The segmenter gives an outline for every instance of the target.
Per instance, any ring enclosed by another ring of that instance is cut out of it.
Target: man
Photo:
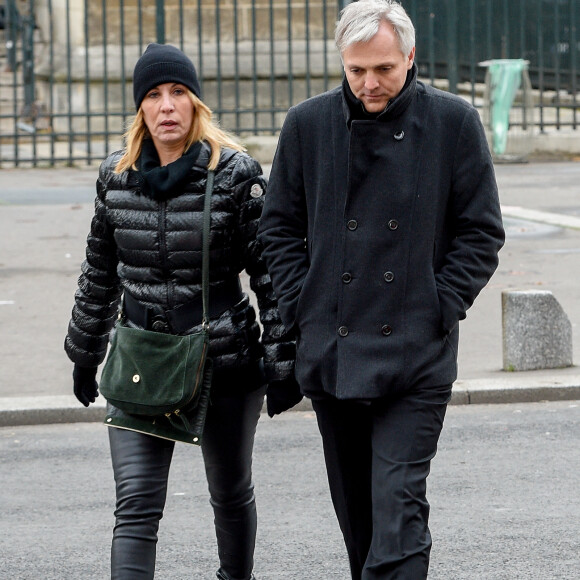
[[[283,127],[271,174],[259,232],[284,325],[296,333],[298,344],[296,375],[303,393],[312,400],[322,438],[333,503],[346,544],[353,580],[396,579],[418,580],[427,576],[430,547],[426,482],[457,371],[458,324],[496,268],[504,236],[492,161],[477,110],[461,99],[417,82],[414,27],[404,9],[392,0],[361,0],[344,8],[335,33],[345,72],[342,86],[290,108]]]

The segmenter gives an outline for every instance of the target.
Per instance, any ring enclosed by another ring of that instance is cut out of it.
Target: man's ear
[[[408,60],[407,67],[408,70],[411,69],[414,61],[415,55],[415,48],[414,46],[408,56]]]

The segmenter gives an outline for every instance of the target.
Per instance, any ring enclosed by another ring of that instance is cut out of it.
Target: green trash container
[[[531,89],[528,72],[529,61],[521,59],[497,59],[483,62],[479,65],[487,67],[485,96],[484,103],[485,112],[484,121],[490,136],[490,146],[495,157],[499,158],[508,156],[517,157],[525,156],[531,145],[530,135],[533,128],[533,104],[531,98]],[[525,134],[526,140],[521,142],[512,152],[508,151],[508,138],[511,125],[517,125],[518,134]],[[518,99],[516,105],[516,95]]]

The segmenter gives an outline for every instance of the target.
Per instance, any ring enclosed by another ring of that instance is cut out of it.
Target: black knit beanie
[[[137,111],[149,90],[161,84],[170,82],[181,83],[191,90],[197,97],[201,98],[201,91],[195,67],[189,58],[180,50],[170,45],[151,43],[136,63],[133,75],[133,88],[135,104]]]

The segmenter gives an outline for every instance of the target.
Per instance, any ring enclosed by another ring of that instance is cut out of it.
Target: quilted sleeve
[[[112,231],[107,222],[107,215],[105,203],[106,193],[105,179],[106,170],[104,161],[97,182],[97,195],[95,201],[95,211],[87,238],[86,257],[81,266],[81,274],[78,280],[78,288],[75,294],[75,302],[65,341],[65,350],[68,356],[74,363],[84,367],[96,367],[103,361],[107,350],[109,334],[114,324],[121,293],[121,287],[117,272],[117,260],[116,247]]]
[[[266,377],[269,382],[293,378],[296,351],[294,338],[287,332],[281,320],[277,301],[262,253],[262,245],[257,238],[257,231],[266,193],[267,185],[259,163],[246,154],[237,155],[237,165],[232,177],[235,181],[234,192],[239,204],[239,226],[242,250],[242,264],[249,276],[251,288],[256,295],[261,323],[263,328],[262,339]]]

